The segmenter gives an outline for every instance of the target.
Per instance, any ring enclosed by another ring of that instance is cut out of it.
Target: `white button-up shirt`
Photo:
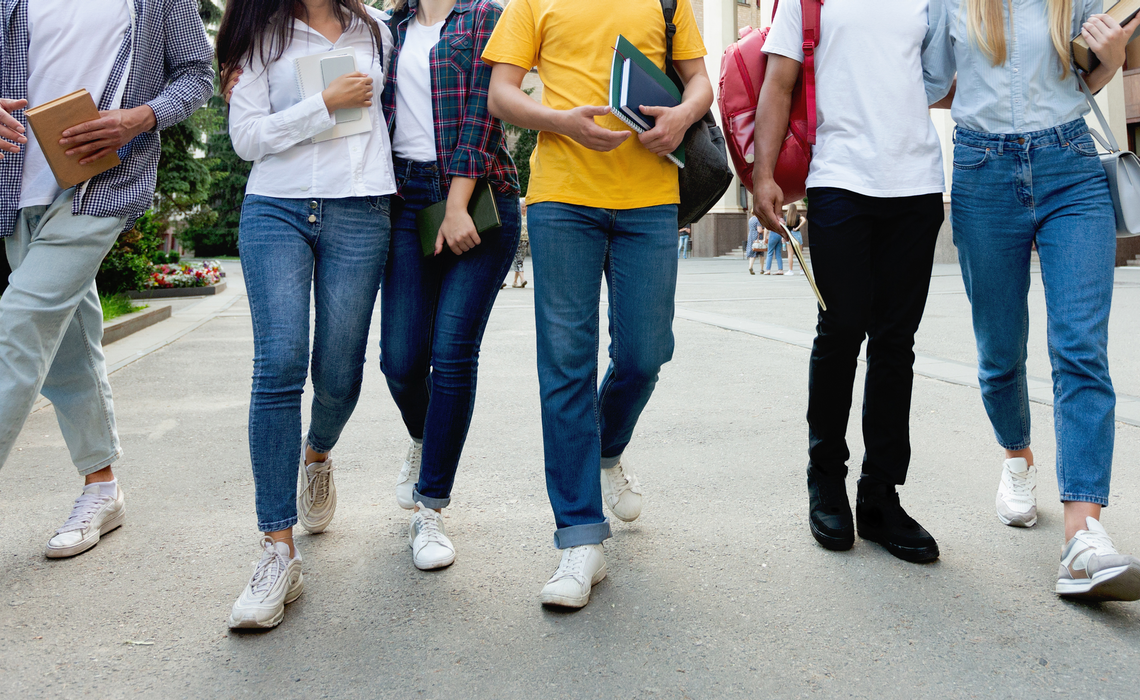
[[[384,88],[385,70],[392,47],[391,31],[380,21],[387,16],[371,8],[366,8],[379,24],[383,38],[382,57],[376,54],[371,31],[356,18],[334,43],[299,20],[294,20],[293,38],[281,57],[266,66],[257,50],[244,70],[230,100],[229,130],[233,148],[240,158],[254,162],[245,193],[282,198],[334,198],[387,195],[396,192],[389,135],[382,114],[380,96]],[[312,137],[336,125],[319,93],[302,100],[293,60],[319,52],[355,47],[358,70],[373,77],[373,104],[368,110],[372,131],[313,143]]]

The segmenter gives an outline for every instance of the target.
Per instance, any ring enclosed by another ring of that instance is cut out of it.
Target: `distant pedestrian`
[[[71,557],[97,545],[101,536],[121,525],[125,516],[125,497],[110,466],[122,456],[102,343],[103,318],[95,278],[102,262],[122,231],[130,229],[152,202],[161,147],[159,132],[190,117],[211,96],[213,80],[212,51],[194,0],[75,2],[68,0],[2,0],[0,8],[0,192],[0,234],[12,271],[0,302],[0,467],[5,463],[39,393],[51,400],[72,459],[85,483],[69,517],[46,545],[47,558]],[[95,162],[117,151],[122,163],[75,187],[60,189],[39,143],[27,132],[26,106],[43,104],[79,89],[87,89],[99,110],[99,118],[64,130],[64,145],[79,163]]]
[[[792,236],[801,247],[803,243],[802,230],[806,225],[807,219],[799,213],[797,204],[793,203],[786,207],[785,212],[785,222]],[[795,274],[794,267],[795,257],[790,241],[786,245],[788,256],[788,269],[784,274],[791,275]]]
[[[691,226],[684,226],[679,229],[678,248],[678,258],[688,259],[691,245],[691,234],[692,236]]]
[[[382,85],[391,36],[380,11],[364,7],[359,0],[309,0],[279,3],[269,0],[229,0],[218,34],[217,52],[226,94],[230,95],[229,133],[236,155],[253,163],[241,212],[239,246],[252,319],[254,362],[249,418],[249,445],[254,481],[258,529],[262,531],[261,557],[247,585],[233,605],[229,623],[232,628],[270,628],[282,622],[285,606],[301,595],[304,587],[301,557],[293,541],[293,526],[299,522],[309,533],[323,532],[332,520],[337,504],[331,454],[359,399],[370,326],[389,246],[389,197],[395,190],[389,139],[374,90]],[[294,60],[333,48],[354,48],[357,71],[336,77],[323,92],[300,99]],[[367,132],[314,142],[313,137],[334,127],[338,110],[360,110],[373,127]],[[302,396],[311,367],[313,398],[307,434],[302,443]],[[310,316],[314,318],[310,353]]]
[[[783,237],[775,230],[769,230],[767,233],[767,249],[765,258],[763,274],[767,275],[774,274],[783,274],[783,259],[782,255],[783,241]],[[771,268],[773,260],[775,260],[777,267],[777,271],[772,273]]]
[[[519,244],[515,254],[514,265],[514,279],[511,287],[520,288],[525,288],[527,284],[524,268],[525,259],[529,254],[529,239],[526,218],[527,205],[524,197],[520,202],[521,224]]]
[[[766,237],[767,231],[761,226],[757,217],[754,215],[749,218],[748,225],[748,237],[746,243],[746,257],[748,261],[748,270],[750,274],[755,275],[754,268],[754,263],[757,258],[764,254],[766,247]]]

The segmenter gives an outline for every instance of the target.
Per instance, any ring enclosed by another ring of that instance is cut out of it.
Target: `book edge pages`
[[[50,101],[34,107],[25,110],[25,116],[36,116],[45,111],[60,104],[63,104],[76,98],[83,95],[89,95],[88,91],[84,88],[54,99]],[[93,98],[91,103],[94,105]]]

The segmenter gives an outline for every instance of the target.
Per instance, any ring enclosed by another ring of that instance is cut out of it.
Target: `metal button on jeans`
[[[1023,138],[1019,138],[1018,137],[1017,142],[1019,145],[1023,145],[1025,143],[1025,139]]]
[[[318,205],[317,201],[314,200],[310,202],[310,208],[315,210],[316,208],[317,210]]]
[[[312,223],[316,222],[317,218],[315,215],[310,215],[308,218],[308,222]]]

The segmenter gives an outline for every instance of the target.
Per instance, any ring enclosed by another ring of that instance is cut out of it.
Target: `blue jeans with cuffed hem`
[[[254,332],[254,369],[249,418],[249,444],[255,484],[258,526],[264,533],[288,529],[297,522],[296,503],[297,480],[302,447],[301,402],[311,359],[313,398],[307,443],[315,452],[328,452],[335,446],[359,399],[369,330],[388,249],[390,224],[388,196],[323,199],[288,199],[246,195],[242,209],[239,244]],[[310,359],[310,298],[315,306],[312,355]]]
[[[600,543],[610,536],[610,526],[603,513],[599,466],[614,466],[632,437],[634,428],[655,387],[661,366],[672,358],[674,343],[672,328],[677,270],[676,246],[677,206],[667,205],[624,210],[611,210],[544,201],[527,207],[535,284],[537,347],[547,487],[557,526],[555,545],[560,548]],[[601,283],[604,275],[608,286],[610,346],[610,363],[600,387],[597,382]]]
[[[783,258],[782,254],[783,244],[783,239],[777,232],[771,231],[767,235],[767,250],[765,256],[765,260],[764,271],[769,271],[772,265],[773,260],[776,260],[777,269],[783,271]]]
[[[1012,451],[1030,446],[1030,411],[1026,375],[1031,251],[1037,246],[1045,295],[1048,348],[1053,371],[1057,477],[1062,501],[1080,501],[1108,505],[1113,452],[1115,395],[1108,369],[1107,340],[1116,248],[1114,212],[1104,172],[1083,119],[1046,130],[1022,134],[996,135],[957,129],[955,139],[952,203],[953,228],[967,294],[971,302],[982,398],[999,444]]]
[[[381,368],[411,437],[424,440],[419,479],[413,491],[413,500],[436,510],[449,505],[453,485],[475,405],[478,363],[481,341],[501,283],[513,263],[521,228],[517,194],[495,193],[502,226],[480,234],[480,244],[458,256],[445,246],[441,254],[424,257],[416,223],[417,212],[444,199],[440,171],[435,163],[418,163],[395,159],[400,196],[393,197],[392,240],[384,278],[381,303]]]

